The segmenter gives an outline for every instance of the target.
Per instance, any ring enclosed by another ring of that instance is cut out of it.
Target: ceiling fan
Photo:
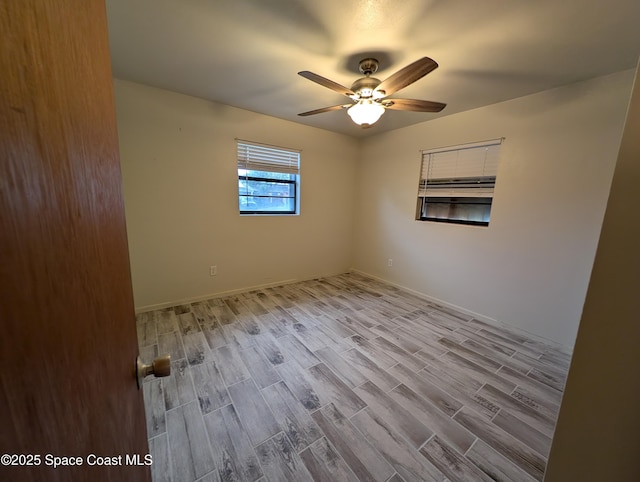
[[[378,70],[379,63],[377,59],[371,58],[362,59],[359,63],[359,70],[365,76],[358,79],[352,84],[351,88],[347,88],[337,83],[309,71],[298,71],[298,75],[353,99],[353,104],[336,105],[301,113],[300,116],[308,116],[341,109],[347,109],[348,114],[354,122],[366,128],[374,124],[387,109],[421,112],[440,112],[447,104],[423,100],[387,98],[392,94],[413,83],[437,68],[438,64],[430,58],[424,57],[398,71],[383,81],[370,76]]]

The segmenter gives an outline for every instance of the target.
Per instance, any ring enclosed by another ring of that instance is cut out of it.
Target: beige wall
[[[637,78],[617,163],[574,353],[547,469],[546,482],[583,481],[607,481],[630,482],[640,480],[640,438],[637,431],[640,426],[640,317],[638,309],[638,296],[640,292],[640,212],[637,208],[640,204],[640,86]]]
[[[427,122],[360,140],[175,93],[115,80],[115,89],[135,300],[137,309],[187,300],[258,286],[343,272],[353,268],[461,308],[484,319],[505,323],[570,347],[574,343],[611,181],[634,72],[628,71]],[[487,228],[416,222],[414,218],[420,159],[419,150],[505,136],[491,223]],[[302,149],[302,214],[297,217],[242,217],[238,215],[235,158],[235,137]],[[208,267],[217,264],[219,275],[210,278]],[[389,112],[392,116],[420,114]]]
[[[115,91],[128,232],[135,302],[137,309],[167,303],[172,303],[255,286],[345,272],[351,267],[353,239],[353,192],[356,180],[357,141],[349,137],[142,85],[116,80]],[[238,211],[236,156],[236,138],[302,149],[301,174],[301,212],[300,216],[240,217]],[[218,276],[209,277],[209,265],[218,265]]]
[[[632,70],[411,126],[367,139],[363,144],[359,166],[354,268],[467,310],[485,318],[496,320],[568,346],[573,345],[583,305],[618,149],[633,76]],[[506,137],[502,152],[490,226],[485,228],[414,221],[421,150],[488,139]],[[393,267],[386,266],[388,258],[393,259]]]

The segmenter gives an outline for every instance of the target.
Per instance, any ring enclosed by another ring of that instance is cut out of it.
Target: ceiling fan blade
[[[318,114],[326,112],[338,110],[349,107],[352,105],[350,104],[346,105],[337,105],[318,109],[301,113],[297,114],[300,116],[306,116]]]
[[[351,96],[356,94],[349,89],[339,84],[324,77],[318,75],[309,71],[302,71],[297,73],[303,77],[346,96]]]
[[[418,80],[438,67],[438,64],[432,59],[427,57],[423,57],[393,74],[378,85],[375,90],[378,91],[384,91],[386,97]]]
[[[411,99],[386,99],[381,103],[388,109],[409,111],[422,112],[441,112],[446,106],[446,104],[437,102]]]

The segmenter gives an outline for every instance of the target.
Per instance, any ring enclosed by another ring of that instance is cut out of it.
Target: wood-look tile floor
[[[521,482],[542,479],[571,355],[558,347],[528,338],[515,331],[494,327],[450,309],[438,306],[384,283],[353,273],[249,292],[140,314],[137,323],[141,355],[146,361],[166,352],[172,356],[172,376],[144,381],[144,394],[154,482],[231,481],[462,481],[509,480]]]

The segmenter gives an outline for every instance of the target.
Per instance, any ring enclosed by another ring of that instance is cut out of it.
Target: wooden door
[[[138,454],[142,464],[148,451],[142,396],[136,385],[133,369],[137,346],[125,224],[104,0],[0,0],[0,441],[0,454],[38,455],[13,459],[18,462],[35,464],[24,467],[0,465],[0,480],[31,481],[150,481],[149,466],[130,465]],[[81,457],[81,466],[51,466],[55,457]],[[88,465],[100,461],[116,465]],[[92,455],[111,459],[86,458]]]

